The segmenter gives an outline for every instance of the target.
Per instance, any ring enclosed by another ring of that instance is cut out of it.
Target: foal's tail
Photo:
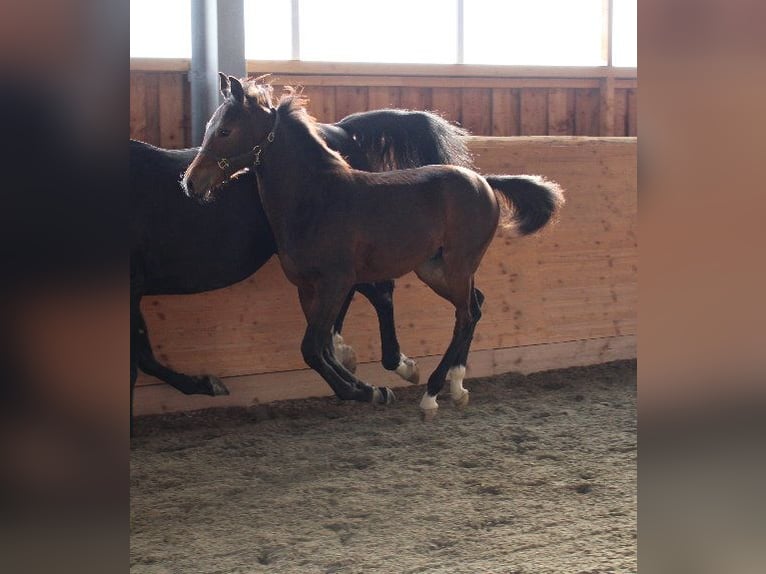
[[[564,203],[564,197],[562,188],[554,182],[548,181],[539,176],[520,175],[516,176],[506,176],[492,175],[485,177],[490,186],[494,189],[498,198],[505,207],[502,225],[506,228],[513,228],[522,235],[528,235],[538,230],[547,224]]]

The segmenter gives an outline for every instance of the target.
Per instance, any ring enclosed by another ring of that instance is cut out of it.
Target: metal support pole
[[[192,0],[191,6],[192,34],[192,55],[189,79],[191,86],[191,128],[193,145],[200,145],[203,139],[206,123],[220,103],[218,71],[239,77],[244,77],[246,73],[244,50],[244,0]]]

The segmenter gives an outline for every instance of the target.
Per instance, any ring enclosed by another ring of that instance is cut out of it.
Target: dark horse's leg
[[[191,376],[176,372],[158,362],[153,353],[144,319],[141,313],[138,301],[131,303],[131,390],[135,384],[134,366],[149,375],[156,377],[172,386],[186,395],[199,394],[213,396],[230,394],[227,389],[220,380],[211,375]]]
[[[390,280],[376,283],[365,283],[356,285],[355,290],[365,296],[374,307],[378,317],[381,342],[381,363],[385,369],[396,372],[399,376],[411,383],[415,384],[419,383],[419,372],[416,362],[401,353],[396,333],[393,304],[394,281]],[[344,303],[334,328],[333,341],[337,358],[348,368],[348,363],[345,359],[348,355],[348,346],[343,344],[340,334],[345,316],[353,295],[353,291]],[[339,343],[343,346],[339,349]],[[349,369],[353,373],[353,369]]]
[[[299,287],[299,299],[308,324],[301,347],[305,362],[324,379],[340,399],[388,403],[394,399],[393,392],[384,387],[376,388],[359,381],[338,362],[333,353],[332,345],[331,328],[344,302],[344,298],[350,289],[340,281],[336,280],[332,282],[320,281],[312,285],[304,284]]]
[[[416,275],[438,294],[452,303],[455,307],[455,324],[451,341],[442,359],[428,380],[427,390],[419,404],[425,420],[430,420],[435,416],[438,406],[436,399],[447,377],[459,374],[459,363],[463,363],[462,375],[473,332],[481,312],[479,299],[484,297],[474,292],[472,271],[461,267],[459,260],[452,266],[445,260],[446,254],[431,259],[416,269]],[[462,395],[456,399],[459,405],[461,400],[467,401],[467,394]],[[459,386],[462,390],[462,376]]]

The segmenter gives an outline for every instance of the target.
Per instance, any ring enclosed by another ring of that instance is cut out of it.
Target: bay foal
[[[438,407],[436,397],[449,377],[453,401],[460,406],[468,403],[468,392],[462,385],[469,348],[485,296],[474,286],[474,275],[501,221],[525,235],[543,226],[563,200],[562,192],[555,184],[530,176],[485,178],[463,167],[438,165],[375,174],[352,169],[346,161],[323,142],[299,95],[287,95],[275,106],[261,98],[261,85],[229,77],[222,85],[226,100],[211,117],[200,152],[185,173],[182,183],[189,194],[205,199],[229,177],[225,167],[248,157],[256,174],[261,201],[275,237],[280,263],[288,279],[296,285],[307,325],[301,348],[305,362],[319,373],[341,399],[387,403],[395,398],[388,387],[375,388],[359,380],[338,362],[332,351],[331,328],[350,289],[357,283],[384,281],[412,271],[433,290],[456,307],[452,340],[430,378],[420,406],[426,419],[434,416]]]

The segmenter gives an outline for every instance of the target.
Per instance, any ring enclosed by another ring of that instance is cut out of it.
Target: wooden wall
[[[636,138],[524,137],[516,138],[470,138],[478,167],[485,172],[541,174],[560,183],[566,190],[567,203],[557,224],[538,235],[517,239],[499,236],[492,244],[478,273],[477,284],[486,294],[485,314],[477,329],[469,365],[469,376],[481,376],[513,370],[524,372],[635,356],[637,287]],[[232,287],[200,295],[146,298],[143,307],[158,358],[189,374],[207,372],[222,376],[233,394],[227,397],[187,397],[153,379],[142,376],[135,400],[136,414],[236,405],[329,393],[329,389],[316,373],[306,370],[298,348],[305,325],[294,288],[287,282],[274,259],[254,276]],[[424,381],[450,339],[454,311],[410,274],[398,280],[395,295],[396,323],[403,352],[419,359]],[[351,306],[344,334],[359,354],[361,376],[373,384],[398,384],[401,380],[379,367],[379,335],[374,310],[359,296]]]
[[[310,99],[310,112],[322,122],[334,122],[351,113],[386,107],[394,107],[436,111],[467,128],[473,135],[496,136],[574,135],[589,136],[637,136],[637,80],[634,73],[607,73],[600,69],[587,69],[577,72],[578,77],[566,77],[567,71],[555,68],[516,71],[513,77],[501,76],[495,69],[475,71],[487,75],[435,76],[432,68],[405,68],[407,75],[393,75],[373,66],[356,66],[358,75],[346,72],[351,66],[333,68],[289,63],[268,65],[251,61],[247,72],[254,76],[269,72],[277,90],[283,85],[302,86]],[[165,147],[190,147],[188,63],[178,62],[137,61],[132,65],[130,129],[131,137]]]

